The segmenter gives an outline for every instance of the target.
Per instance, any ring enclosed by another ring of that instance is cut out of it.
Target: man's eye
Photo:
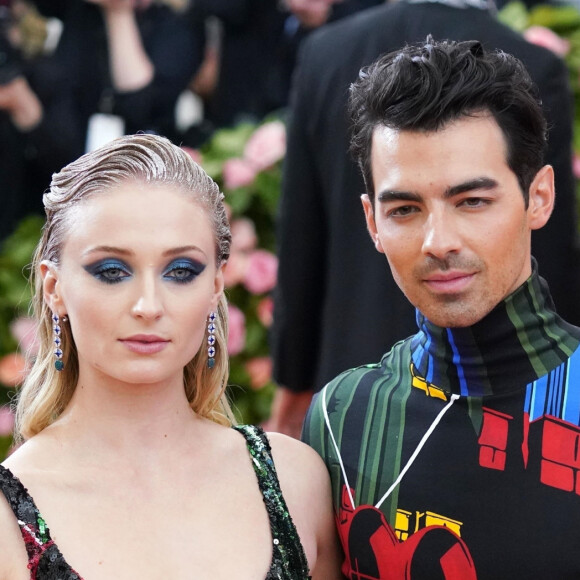
[[[417,207],[408,205],[409,206],[402,206],[395,208],[388,212],[388,215],[394,217],[404,217],[409,215],[413,213],[419,209]]]
[[[473,198],[467,198],[461,201],[460,204],[461,205],[469,207],[478,207],[489,204],[488,203],[488,201],[484,199],[475,197],[471,197]]]

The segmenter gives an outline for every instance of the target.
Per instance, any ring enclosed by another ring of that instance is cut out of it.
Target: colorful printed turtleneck
[[[521,387],[521,381],[532,382],[564,364],[577,348],[580,341],[580,330],[564,322],[554,311],[554,306],[544,281],[535,273],[518,289],[501,303],[481,321],[468,328],[441,328],[430,323],[421,313],[417,312],[417,321],[420,331],[413,338],[411,344],[413,363],[419,375],[446,391],[466,396],[483,396],[506,391],[514,388],[514,375],[518,376],[516,388]]]
[[[302,437],[322,455],[331,474],[338,527],[345,554],[343,573],[353,580],[404,578],[413,579],[559,579],[580,577],[580,552],[576,547],[576,531],[580,525],[580,329],[567,324],[556,314],[546,284],[538,275],[535,266],[531,277],[475,326],[450,329],[437,327],[418,313],[419,333],[395,345],[380,362],[344,372],[325,387],[310,408]]]

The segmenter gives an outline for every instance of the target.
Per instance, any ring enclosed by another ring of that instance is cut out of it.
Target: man
[[[414,313],[369,242],[358,198],[365,188],[356,166],[348,157],[348,122],[345,111],[349,84],[356,80],[360,68],[371,63],[380,55],[403,46],[407,42],[423,41],[430,32],[436,39],[479,40],[488,48],[499,48],[522,59],[539,89],[550,129],[546,160],[555,168],[557,199],[554,213],[547,227],[533,233],[533,247],[541,275],[548,280],[558,311],[570,321],[580,324],[579,282],[573,278],[580,270],[574,247],[576,231],[575,190],[571,167],[572,112],[567,70],[562,60],[543,48],[527,43],[520,35],[498,22],[488,10],[489,2],[455,0],[451,6],[446,2],[411,2],[402,0],[366,10],[351,18],[324,27],[306,40],[295,79],[290,119],[279,222],[279,283],[276,289],[272,352],[275,364],[275,379],[281,387],[276,394],[270,428],[297,435],[312,394],[341,371],[379,358],[389,346],[414,332]]]
[[[350,579],[433,578],[460,579],[567,578],[580,577],[580,556],[574,531],[580,526],[580,330],[558,316],[531,254],[531,233],[546,224],[554,205],[553,168],[543,164],[546,125],[529,76],[520,61],[505,53],[486,51],[477,41],[437,43],[431,40],[388,54],[366,69],[351,89],[352,150],[362,170],[368,193],[362,197],[367,226],[376,249],[387,257],[394,279],[416,309],[419,332],[394,346],[379,362],[342,373],[321,390],[307,416],[303,438],[322,455],[331,473],[338,529],[346,556],[343,571]]]

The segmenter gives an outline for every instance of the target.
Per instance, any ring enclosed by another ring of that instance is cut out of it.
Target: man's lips
[[[431,274],[425,277],[424,281],[431,290],[440,293],[457,293],[466,289],[473,279],[476,272],[446,271]]]
[[[138,335],[134,335],[120,340],[127,348],[133,352],[141,354],[154,354],[161,351],[168,345],[170,341],[161,337],[154,335],[148,335],[140,334]]]

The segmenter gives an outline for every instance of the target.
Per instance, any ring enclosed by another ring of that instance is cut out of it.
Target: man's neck
[[[546,283],[538,275],[534,267],[534,272],[524,284],[494,308],[487,316],[471,327],[465,328],[442,328],[434,325],[417,311],[419,331],[412,340],[412,360],[415,372],[429,383],[448,393],[455,393],[466,396],[482,396],[515,390],[544,375],[564,362],[580,343],[580,329],[569,325],[556,314]]]

